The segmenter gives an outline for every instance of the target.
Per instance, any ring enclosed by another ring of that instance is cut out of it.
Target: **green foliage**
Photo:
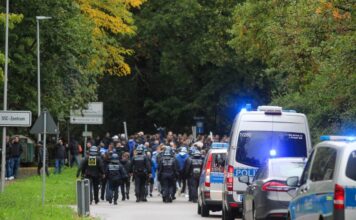
[[[11,183],[5,188],[5,192],[0,195],[0,209],[2,210],[0,213],[0,219],[7,220],[15,220],[56,219],[60,220],[65,219],[79,219],[72,208],[68,207],[70,205],[75,205],[76,186],[75,175],[76,169],[67,169],[60,175],[51,175],[46,181],[46,195],[45,206],[42,206],[41,194],[42,186],[42,178],[38,176],[31,177]]]
[[[248,62],[244,59],[240,59],[226,43],[231,37],[227,31],[231,26],[232,22],[231,15],[237,1],[209,0],[199,0],[161,1],[149,1],[142,6],[141,10],[137,12],[135,18],[138,29],[137,36],[132,43],[135,51],[135,59],[129,62],[133,67],[133,76],[120,80],[105,79],[101,84],[100,98],[110,105],[105,111],[110,121],[113,116],[119,122],[127,119],[130,128],[134,131],[139,129],[154,130],[153,123],[177,130],[190,131],[190,126],[194,124],[193,117],[198,115],[206,118],[207,129],[214,130],[218,132],[227,132],[231,121],[241,104],[248,101],[255,103],[269,101],[269,88],[267,79],[260,62],[253,60]],[[116,130],[119,124],[115,124],[107,130]],[[117,92],[109,89],[113,87],[118,87]],[[111,108],[120,108],[124,110],[115,111]],[[124,112],[127,107],[131,112]],[[266,96],[258,96],[262,92]],[[129,91],[123,94],[122,90]]]
[[[235,8],[234,24],[231,32],[234,37],[229,43],[237,53],[249,59],[261,59],[267,66],[266,71],[275,83],[273,103],[289,108],[293,108],[308,114],[312,130],[315,137],[322,133],[346,133],[356,129],[356,113],[355,64],[355,26],[351,19],[352,15],[352,9],[356,6],[348,1],[312,1],[308,0],[296,1],[265,1],[249,0]]]

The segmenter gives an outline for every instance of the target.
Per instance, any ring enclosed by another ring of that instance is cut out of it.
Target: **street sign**
[[[83,137],[92,137],[92,132],[90,131],[84,131],[82,134]]]
[[[57,134],[58,130],[57,126],[49,112],[45,111],[43,111],[40,116],[32,127],[30,131],[31,134],[42,134],[46,132],[46,134]],[[46,129],[45,131],[44,124],[44,116],[46,113]]]
[[[30,111],[0,111],[0,126],[7,127],[30,127],[32,123],[32,115]]]
[[[71,110],[70,113],[70,123],[73,124],[103,124],[103,103],[101,102],[91,102],[90,104],[89,102],[87,109],[79,110]]]
[[[70,123],[73,124],[103,124],[103,118],[101,117],[83,117],[71,116],[70,119]]]

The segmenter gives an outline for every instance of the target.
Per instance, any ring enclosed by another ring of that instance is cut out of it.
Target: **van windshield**
[[[260,131],[241,131],[239,134],[237,149],[236,154],[236,161],[243,164],[250,166],[257,167],[261,167],[269,158],[284,157],[307,157],[307,150],[306,143],[305,134],[301,133],[290,132]]]

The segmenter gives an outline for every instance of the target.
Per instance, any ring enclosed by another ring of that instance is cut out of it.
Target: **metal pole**
[[[128,135],[127,128],[127,124],[125,120],[123,123],[125,135],[126,142],[128,139]]]
[[[85,124],[85,130],[84,145],[84,157],[86,156],[87,148],[86,150],[87,140],[87,134],[86,136],[87,130],[87,124]]]
[[[46,177],[45,173],[46,163],[46,136],[47,128],[46,130],[47,111],[44,111],[44,130],[43,135],[44,133],[43,148],[43,158],[42,175],[43,179],[42,192],[42,204],[44,207],[45,199],[45,191]]]
[[[40,76],[40,32],[39,19],[36,19],[37,23],[37,80],[38,98],[38,117],[40,117],[41,113],[41,93]],[[41,134],[38,134],[38,141],[41,141]]]
[[[9,0],[6,0],[6,14],[5,35],[5,53],[4,82],[4,101],[3,105],[4,111],[7,111],[7,93],[8,73],[8,46],[9,26]],[[6,127],[3,127],[2,149],[2,153],[1,158],[2,156],[1,173],[1,183],[0,192],[4,192],[5,184],[5,174],[6,154]]]

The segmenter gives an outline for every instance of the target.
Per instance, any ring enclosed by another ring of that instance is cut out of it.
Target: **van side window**
[[[311,163],[314,153],[314,151],[311,152],[313,153],[311,153],[309,158],[305,166],[303,173],[301,177],[300,184],[301,185],[305,184],[309,175],[310,167]]]
[[[311,178],[310,176],[311,181],[318,181],[329,180],[333,179],[333,176],[335,167],[337,151],[335,149],[327,147],[320,147],[317,151],[311,171]]]
[[[348,161],[346,169],[346,176],[351,179],[355,181],[356,181],[356,151],[352,151],[350,155]]]

